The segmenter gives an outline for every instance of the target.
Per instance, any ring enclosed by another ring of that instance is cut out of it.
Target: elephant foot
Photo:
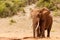
[[[47,35],[47,37],[50,37],[50,35]]]
[[[35,36],[32,37],[35,38]]]
[[[40,38],[44,38],[46,37],[41,35]]]

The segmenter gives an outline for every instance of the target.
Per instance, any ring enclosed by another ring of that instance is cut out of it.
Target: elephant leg
[[[40,31],[39,20],[37,24],[35,31],[36,30],[37,37],[41,36],[40,35]]]
[[[45,35],[45,31],[46,25],[46,20],[47,19],[43,20],[42,25],[42,36],[44,39]]]
[[[42,37],[42,30],[40,26],[40,35],[38,36]]]
[[[42,30],[42,36],[44,39],[45,35],[45,30]]]
[[[47,37],[50,37],[50,29],[47,29]]]
[[[33,27],[33,36],[35,39],[35,27]]]
[[[38,31],[35,30],[37,25],[37,23],[33,24],[33,37],[35,38],[37,33],[36,32]]]
[[[40,26],[37,30],[37,37],[40,37]]]
[[[50,37],[51,26],[51,24],[47,30],[47,37]]]
[[[43,38],[45,37],[45,29],[44,31],[41,27],[40,32],[40,37]]]
[[[41,27],[42,35],[43,39],[45,36],[45,23],[44,21]]]

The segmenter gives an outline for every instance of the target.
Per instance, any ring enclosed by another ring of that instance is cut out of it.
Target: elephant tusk
[[[38,24],[35,30],[36,31],[39,27],[39,21]]]

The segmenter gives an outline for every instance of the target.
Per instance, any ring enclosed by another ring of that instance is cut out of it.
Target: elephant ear
[[[41,12],[42,14],[47,16],[48,15],[50,14],[50,10],[48,8],[44,8],[40,10],[40,14]]]

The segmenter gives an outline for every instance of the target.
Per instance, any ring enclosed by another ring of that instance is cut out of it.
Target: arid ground
[[[60,17],[54,17],[53,15],[53,25],[52,26],[50,38],[45,37],[47,38],[33,38],[33,34],[32,30],[33,32],[32,27],[32,19],[30,18],[30,14],[29,7],[31,6],[28,7],[25,9],[27,13],[25,14],[27,15],[23,16],[19,15],[22,13],[17,13],[19,14],[12,17],[2,18],[0,18],[0,40],[11,40],[16,39],[27,40],[60,40]],[[16,21],[13,23],[10,21],[12,20]],[[32,6],[32,8],[33,8],[33,7]],[[27,37],[29,38],[26,38]],[[25,38],[26,39],[24,39],[24,38]]]

